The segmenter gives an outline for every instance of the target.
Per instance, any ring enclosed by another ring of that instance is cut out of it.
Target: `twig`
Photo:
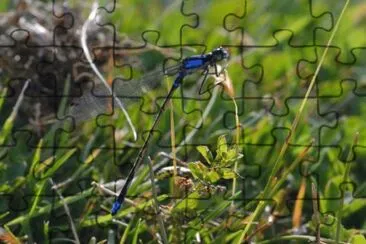
[[[177,172],[177,176],[190,175],[191,173],[190,169],[187,167],[177,166],[176,170]],[[165,173],[168,173],[174,171],[174,166],[168,166],[161,169],[156,173],[158,176],[165,175]]]
[[[56,189],[54,189],[54,190],[59,197],[62,203],[63,203],[64,209],[69,221],[70,227],[72,231],[73,235],[75,239],[75,243],[81,244],[80,243],[80,241],[72,218],[71,215],[70,211],[68,206],[64,200],[64,199],[61,193]],[[53,187],[55,185],[52,179],[53,178],[49,178],[49,181]]]
[[[160,213],[158,200],[157,199],[157,194],[155,184],[155,178],[153,170],[153,165],[152,161],[150,157],[148,157],[148,163],[150,170],[150,176],[152,188],[152,192],[154,201],[155,213],[157,217],[158,222],[160,226],[161,236],[162,234],[162,240],[164,244],[166,244],[168,243],[167,234],[165,229],[164,222]]]
[[[106,187],[105,185],[97,183],[98,182],[93,181],[91,184],[94,186],[95,186],[100,189],[104,192],[112,196],[113,196],[117,197],[118,195],[119,194],[107,188]],[[125,202],[126,202],[133,206],[138,206],[134,203],[135,202],[127,198],[125,198]]]
[[[52,243],[58,243],[56,242],[63,243],[75,243],[77,242],[73,240],[68,238],[53,238],[52,241]]]
[[[240,131],[241,131],[239,119],[238,112],[238,107],[236,102],[234,96],[231,97],[234,105],[235,111],[236,136],[235,139],[236,146],[239,148],[240,140]],[[236,192],[236,190],[237,180],[235,176],[233,179],[232,188],[232,196],[234,196]],[[234,165],[234,169],[235,174],[239,174],[237,173],[238,169],[238,161],[240,160],[236,160]],[[231,204],[231,209],[230,207],[231,214],[234,210],[235,212],[235,207],[234,200]]]
[[[174,160],[175,159],[177,163],[178,163],[186,167],[188,166],[188,164],[182,160],[178,158],[175,158],[171,155],[165,152],[160,152],[156,155],[159,156],[170,159],[170,160]]]
[[[113,218],[112,221],[114,223],[116,223],[122,226],[127,227],[128,225],[128,224],[119,220]]]
[[[100,189],[104,192],[112,196],[117,196],[119,195],[115,192],[111,190],[106,188],[105,186],[94,181],[90,184],[94,186],[95,186]]]

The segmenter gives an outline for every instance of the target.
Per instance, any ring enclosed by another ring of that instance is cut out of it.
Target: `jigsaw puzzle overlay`
[[[366,215],[366,129],[366,4],[362,1],[342,1],[310,0],[288,1],[212,0],[142,1],[138,0],[72,1],[5,0],[0,3],[0,238],[0,243],[53,243],[57,242],[94,243],[255,243],[263,241],[283,243],[365,243]],[[195,69],[185,69],[184,78],[162,110],[167,94],[190,57],[206,61],[214,54],[214,50],[223,50],[230,56],[210,60],[210,69],[202,65]],[[113,217],[110,210],[122,188],[137,156],[142,156],[121,208]],[[155,119],[161,111],[161,118],[152,131]],[[145,151],[143,146],[150,133],[151,137]]]

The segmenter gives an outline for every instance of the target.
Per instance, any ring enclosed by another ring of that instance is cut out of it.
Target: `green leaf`
[[[0,99],[0,112],[2,108],[5,101],[7,90],[7,88],[5,88],[1,90]]]
[[[194,191],[185,198],[178,202],[173,208],[173,212],[177,212],[184,211],[196,209],[199,204],[199,199],[203,198],[202,197],[197,191]]]
[[[344,205],[342,213],[343,217],[347,217],[358,212],[359,211],[361,211],[361,209],[366,207],[366,201],[363,199],[355,199],[355,198],[349,203]]]
[[[45,221],[43,224],[43,229],[44,243],[49,243],[49,235],[50,237],[49,230],[49,221]]]
[[[30,168],[27,176],[30,181],[33,179],[31,178],[35,176],[35,170],[37,165],[41,160],[41,151],[43,144],[43,140],[41,139],[38,144],[36,149],[34,153]]]
[[[4,0],[0,2],[0,12],[4,12],[9,9],[8,5],[9,7],[9,3],[10,1],[8,0]]]
[[[332,200],[334,201],[326,200],[329,199],[341,198],[342,192],[341,194],[340,188],[339,188],[343,181],[343,177],[342,176],[338,176],[329,180],[327,184],[325,189],[324,196],[325,200],[320,200],[321,208],[326,212],[333,212],[337,211],[340,205],[340,200],[338,201]]]
[[[322,237],[330,238],[335,239],[336,234],[337,230],[337,218],[331,215],[326,214],[320,216],[320,232]],[[344,241],[348,240],[351,236],[352,232],[352,230],[348,230],[341,225],[340,232],[340,240]],[[309,226],[314,232],[316,229],[316,224],[317,222],[315,217],[313,216]]]
[[[222,178],[220,176],[215,170],[210,170],[206,175],[205,179],[206,178],[210,183],[215,183]]]
[[[199,161],[195,162],[188,163],[188,167],[191,171],[192,175],[196,178],[201,179],[199,180],[205,181],[205,176],[208,171],[208,168],[203,164]]]
[[[229,168],[221,168],[219,171],[220,174],[222,178],[227,179],[233,179],[237,177],[236,173],[231,169]]]
[[[133,244],[137,244],[138,242],[138,236],[140,231],[142,219],[140,218],[138,221],[137,226],[135,230],[132,242]]]
[[[54,164],[46,171],[43,177],[45,178],[52,177],[52,176],[63,164],[67,162],[67,161],[76,151],[75,147],[74,149],[72,149],[63,154],[62,156],[57,159],[54,160]]]
[[[218,161],[223,158],[226,158],[227,150],[228,150],[227,143],[225,136],[226,135],[223,135],[219,137],[217,141],[217,148],[216,150],[217,154],[215,159]]]
[[[208,147],[206,146],[197,146],[196,148],[199,152],[205,159],[207,163],[211,164],[212,160],[213,162],[213,157]]]
[[[131,222],[130,220],[126,228],[125,227],[125,231],[124,231],[119,244],[123,244],[126,243],[126,242],[128,235],[129,234],[132,227],[134,221],[136,217],[136,216],[135,214],[132,218]]]
[[[364,236],[360,234],[356,234],[358,235],[354,235],[352,238],[351,243],[354,244],[365,244],[366,242],[366,240]]]
[[[9,184],[7,183],[2,183],[0,186],[0,192],[5,193],[9,192],[10,190],[11,192],[11,188]]]
[[[227,159],[229,160],[233,160],[238,158],[240,154],[238,152],[238,148],[235,144],[233,147],[228,150],[227,155]]]

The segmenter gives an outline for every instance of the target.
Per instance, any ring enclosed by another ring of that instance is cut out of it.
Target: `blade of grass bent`
[[[134,127],[130,117],[121,101],[116,97],[113,91],[98,69],[94,64],[89,50],[87,44],[87,29],[91,21],[95,19],[97,16],[98,5],[96,2],[93,6],[92,10],[87,20],[84,24],[82,28],[81,35],[81,45],[84,53],[91,67],[97,76],[102,82],[112,97],[116,102],[119,107],[122,111],[125,116],[134,136],[134,140],[137,140],[137,133],[135,127]]]

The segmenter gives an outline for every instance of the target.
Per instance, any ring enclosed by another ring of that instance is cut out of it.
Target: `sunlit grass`
[[[331,63],[334,50],[322,49],[324,56],[316,57],[314,47],[294,47],[289,44],[289,32],[276,33],[277,45],[269,47],[238,47],[242,40],[240,27],[248,25],[245,18],[228,18],[226,29],[221,26],[227,10],[240,16],[243,12],[236,1],[216,1],[186,2],[181,14],[181,1],[154,1],[150,4],[140,0],[128,1],[117,1],[116,10],[105,18],[114,23],[118,34],[129,37],[133,46],[139,46],[147,42],[147,52],[139,52],[142,48],[124,50],[126,57],[133,57],[147,67],[152,67],[168,58],[175,62],[186,56],[200,53],[228,43],[231,57],[227,69],[227,81],[209,78],[208,84],[221,83],[206,94],[198,95],[195,78],[189,79],[174,96],[166,110],[149,146],[147,154],[152,160],[145,159],[129,189],[125,204],[118,214],[112,218],[109,211],[116,195],[123,185],[123,181],[156,115],[145,111],[153,111],[157,106],[147,98],[127,108],[138,135],[135,142],[123,115],[94,118],[73,129],[65,117],[68,99],[63,96],[58,106],[56,123],[43,125],[44,133],[38,137],[22,111],[31,100],[27,93],[13,93],[8,77],[1,76],[0,107],[1,111],[0,152],[0,242],[8,239],[41,243],[63,242],[98,243],[220,243],[254,241],[260,243],[314,242],[335,243],[363,243],[366,205],[362,198],[366,184],[364,180],[365,168],[362,163],[366,156],[362,150],[364,141],[362,133],[352,132],[353,127],[329,129],[318,137],[316,131],[335,122],[333,118],[321,119],[313,103],[317,90],[338,90],[340,81],[332,79],[356,71],[353,67],[343,69]],[[269,22],[281,23],[281,16],[290,15],[291,9],[265,9],[276,1],[270,1],[265,5],[248,5],[249,17],[258,21],[243,31],[247,45],[262,41],[266,44],[273,44],[274,38],[262,39]],[[307,31],[315,22],[309,17],[305,3],[303,13],[297,11],[293,23],[286,23],[295,33],[295,41],[300,36],[309,44],[313,37]],[[351,2],[342,20],[338,14],[336,20],[354,27],[355,35],[361,31],[363,26],[351,18],[361,18],[358,8],[365,4]],[[338,21],[324,43],[330,45],[334,35],[337,45],[341,39],[349,46],[360,45],[359,40],[352,41],[345,26],[338,28]],[[347,114],[341,119],[353,125],[364,123],[365,104],[352,103],[348,111],[353,120],[348,120]],[[100,70],[110,85],[115,77],[128,77],[129,69],[114,66],[111,58],[106,68]],[[351,143],[342,148],[346,159],[342,161],[336,147],[319,148],[322,138],[333,145],[341,144],[340,138]],[[149,95],[160,103],[172,80],[165,79],[162,87]],[[322,113],[333,106],[334,100],[319,99]],[[305,62],[297,67],[300,58],[317,62],[317,67]],[[68,76],[62,94],[66,94],[72,83]],[[1,1],[0,11],[7,11],[9,1]],[[201,26],[194,28],[195,13],[199,14]],[[180,49],[179,42],[195,44]],[[91,0],[82,11],[88,15]],[[351,189],[349,184],[341,188],[346,181],[357,187]],[[286,103],[289,96],[298,98]],[[29,131],[32,140],[25,140]],[[305,76],[300,80],[298,71]],[[17,97],[14,102],[9,94]],[[143,74],[137,67],[137,75]]]

